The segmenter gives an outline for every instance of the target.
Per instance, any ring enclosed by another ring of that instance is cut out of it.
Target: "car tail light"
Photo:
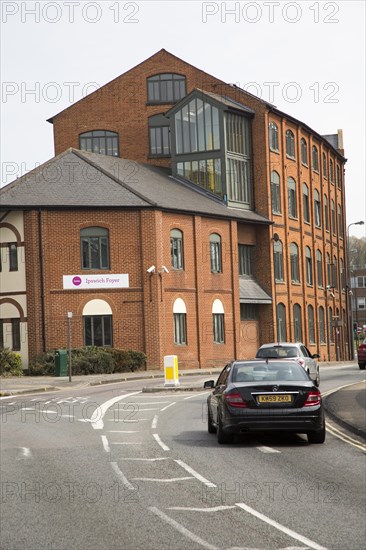
[[[319,405],[321,402],[321,395],[320,391],[316,390],[317,391],[310,391],[307,395],[307,397],[304,406],[310,406]]]
[[[248,406],[247,402],[243,400],[242,396],[241,395],[238,391],[233,391],[226,394],[225,395],[225,400],[227,404],[228,405],[232,407],[243,408],[247,408]]]

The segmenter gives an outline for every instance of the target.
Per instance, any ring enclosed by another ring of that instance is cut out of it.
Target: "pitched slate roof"
[[[125,159],[72,149],[68,150],[4,187],[0,191],[0,208],[34,208],[39,207],[62,208],[111,208],[153,208],[229,218],[263,224],[271,223],[267,218],[249,210],[227,207],[224,203],[195,185],[172,177],[167,170]]]

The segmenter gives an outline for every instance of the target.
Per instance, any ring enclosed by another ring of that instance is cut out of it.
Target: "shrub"
[[[23,371],[21,359],[21,355],[7,348],[3,349],[0,349],[0,376],[23,376]]]
[[[35,376],[55,376],[55,351],[50,351],[45,353],[39,354],[34,360],[30,362],[28,370],[26,375]]]

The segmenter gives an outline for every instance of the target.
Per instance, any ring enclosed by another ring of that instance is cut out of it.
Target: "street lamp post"
[[[348,329],[349,351],[349,356],[350,360],[354,360],[354,350],[353,327],[353,309],[351,288],[351,274],[350,253],[349,228],[353,225],[364,225],[365,222],[361,220],[361,221],[351,223],[347,227],[347,262],[348,266],[347,289],[347,299],[346,304],[349,310],[348,319]]]

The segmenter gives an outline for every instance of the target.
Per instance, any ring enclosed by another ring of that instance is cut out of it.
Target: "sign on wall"
[[[63,275],[63,289],[72,289],[76,290],[80,289],[84,289],[119,288],[129,288],[129,274],[88,275]]]

